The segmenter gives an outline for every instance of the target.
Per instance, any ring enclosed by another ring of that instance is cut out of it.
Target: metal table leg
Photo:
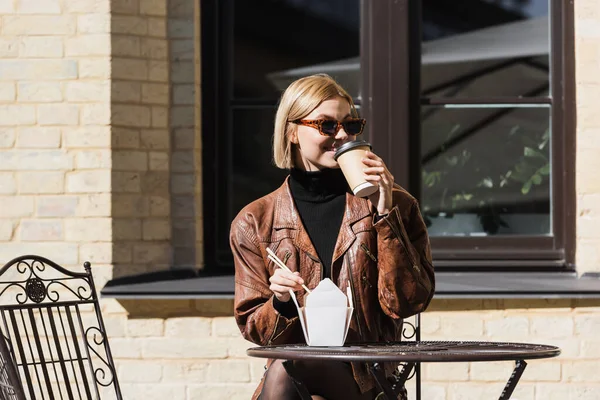
[[[385,397],[384,398],[388,400],[407,399],[407,395],[405,387],[405,383],[412,372],[416,365],[415,363],[409,363],[405,365],[401,372],[397,375],[395,375],[395,383],[390,383],[385,376],[384,371],[380,364],[374,363],[369,365],[370,372],[374,378],[378,387],[383,393]]]
[[[386,379],[384,371],[382,367],[379,363],[369,364],[369,369],[371,374],[374,378],[377,386],[384,394],[384,399],[389,400],[395,400],[396,398],[393,388],[390,382]]]
[[[378,387],[384,394],[384,399],[391,400],[396,400],[401,393],[403,392],[405,383],[415,365],[414,363],[407,364],[402,371],[394,384],[390,383],[385,376],[382,366],[378,363],[369,364],[369,369],[376,382]],[[309,391],[304,384],[298,377],[297,371],[293,364],[292,360],[286,360],[282,364],[293,383],[298,393],[302,400],[311,400],[312,398]]]
[[[285,360],[282,364],[293,383],[298,393],[302,400],[313,400],[308,390],[304,384],[297,376],[297,371],[293,364],[293,361],[289,360]]]
[[[514,390],[526,367],[527,363],[523,360],[516,360],[516,364],[514,369],[511,375],[508,380],[506,385],[499,399],[500,400],[509,400]]]
[[[415,370],[416,388],[416,400],[421,400],[421,364],[417,363],[415,367],[416,371]]]
[[[403,366],[402,371],[397,375],[396,376],[396,382],[394,385],[394,389],[397,393],[398,392],[397,388],[402,388],[404,387],[406,382],[411,374],[416,365],[415,363],[407,363],[407,364]]]

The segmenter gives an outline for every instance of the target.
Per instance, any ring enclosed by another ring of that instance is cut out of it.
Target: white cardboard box
[[[298,310],[299,317],[302,327],[306,342],[310,346],[343,346],[348,332],[353,311],[352,295],[349,283],[346,296],[329,278],[324,278],[312,292],[306,296],[305,306],[300,308],[295,295],[290,289],[291,296]]]

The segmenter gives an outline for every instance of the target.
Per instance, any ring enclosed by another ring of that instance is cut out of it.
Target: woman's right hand
[[[295,272],[291,273],[280,268],[279,267],[269,279],[271,284],[270,289],[279,301],[286,302],[290,300],[291,298],[289,291],[290,289],[294,291],[302,289],[301,285],[304,283],[303,279],[299,276],[299,272]]]

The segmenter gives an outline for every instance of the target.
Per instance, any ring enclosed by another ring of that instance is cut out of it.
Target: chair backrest
[[[411,400],[421,400],[421,368],[420,363],[411,363],[405,362],[400,364],[396,375],[401,381],[405,382],[405,385],[407,392],[404,398]],[[421,314],[419,313],[409,318],[404,319],[402,328],[401,337],[402,342],[421,341],[420,323],[421,319]]]
[[[26,399],[82,399],[86,400],[107,399],[122,399],[121,393],[92,276],[90,263],[86,262],[82,272],[70,271],[45,258],[37,256],[21,256],[7,263],[0,271],[0,305],[1,323],[0,328],[22,383]]]

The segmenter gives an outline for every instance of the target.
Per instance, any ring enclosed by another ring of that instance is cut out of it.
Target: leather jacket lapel
[[[348,250],[356,238],[356,231],[354,224],[362,219],[370,216],[371,214],[368,200],[356,197],[348,193],[346,196],[346,206],[342,222],[333,255],[333,263]]]
[[[301,220],[300,216],[293,199],[289,185],[289,175],[284,184],[279,188],[276,200],[274,224],[274,231],[278,233],[285,228],[294,231],[287,234],[292,237],[295,245],[299,249],[309,254],[310,258],[318,259],[317,253],[311,240]],[[279,239],[274,237],[273,239]]]
[[[279,189],[276,198],[274,225],[274,232],[277,237],[273,237],[272,240],[277,240],[283,235],[293,238],[295,246],[316,259],[317,253],[311,240],[302,222],[299,214],[294,202],[289,185],[289,175],[285,182]],[[350,248],[356,237],[356,233],[371,228],[354,226],[358,221],[371,216],[370,204],[368,200],[357,197],[347,192],[346,197],[346,204],[343,218],[333,254],[333,262],[342,256]]]

